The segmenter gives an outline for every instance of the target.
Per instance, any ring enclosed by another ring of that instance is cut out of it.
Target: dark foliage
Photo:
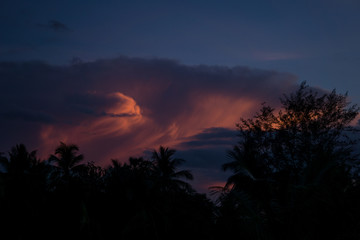
[[[115,237],[121,239],[181,239],[193,236],[200,238],[212,239],[211,230],[213,222],[213,205],[205,195],[196,193],[185,180],[192,180],[193,176],[186,170],[177,170],[184,160],[173,158],[175,151],[161,146],[158,151],[153,151],[153,157],[149,160],[141,158],[130,158],[128,162],[123,164],[116,160],[112,160],[112,165],[104,169],[91,162],[83,164],[83,155],[77,153],[79,149],[76,145],[61,143],[47,161],[39,161],[36,157],[36,152],[29,153],[23,144],[14,146],[9,153],[9,159],[2,155],[0,163],[3,170],[0,176],[0,215],[1,234],[11,239],[63,239],[67,238],[80,239],[111,239]]]
[[[220,204],[219,223],[224,231],[229,228],[234,229],[241,229],[247,239],[358,239],[360,235],[359,225],[360,221],[358,196],[359,182],[359,160],[354,150],[356,142],[354,137],[357,130],[349,125],[356,117],[359,109],[355,106],[349,106],[346,95],[337,94],[335,90],[330,93],[319,96],[303,83],[297,91],[289,96],[285,95],[281,100],[283,107],[277,114],[272,107],[263,105],[259,113],[251,119],[242,119],[238,125],[240,141],[229,154],[231,161],[223,165],[223,170],[232,170],[233,174],[228,180],[227,185],[221,189],[217,189],[220,193]]]

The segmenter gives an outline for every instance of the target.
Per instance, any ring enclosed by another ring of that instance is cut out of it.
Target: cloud
[[[253,58],[257,60],[264,61],[270,61],[287,60],[291,60],[300,59],[305,57],[304,54],[297,53],[291,52],[277,52],[261,51],[257,51],[253,53]]]
[[[54,119],[50,116],[47,114],[41,112],[37,112],[26,109],[16,109],[15,107],[12,109],[5,110],[0,110],[0,118],[8,119],[13,121],[18,120],[28,121],[30,122],[49,123],[53,123]]]
[[[59,32],[70,31],[70,30],[67,25],[57,20],[51,20],[46,24],[42,24],[40,23],[36,25],[43,28],[45,28],[50,29],[54,31]]]
[[[115,93],[106,94],[90,93],[73,95],[66,97],[65,103],[75,108],[75,111],[81,112],[87,114],[100,117],[100,116],[121,117],[135,117],[141,115],[139,106],[136,103],[134,99],[119,92],[113,92]]]
[[[198,148],[207,148],[213,146],[229,146],[233,145],[236,141],[237,131],[233,130],[235,129],[231,129],[225,128],[218,127],[214,128],[210,128],[206,129],[201,132],[194,135],[195,136],[188,137],[182,140],[178,147],[181,148],[189,149]]]
[[[63,66],[54,66],[39,62],[14,62],[0,63],[0,130],[2,134],[0,141],[0,151],[5,151],[20,141],[28,145],[29,149],[36,148],[42,157],[47,157],[61,141],[78,144],[86,159],[106,166],[111,158],[117,158],[124,162],[130,156],[141,156],[144,151],[156,148],[161,144],[179,149],[179,153],[186,157],[187,165],[195,170],[208,181],[212,173],[217,173],[226,157],[226,149],[236,142],[234,138],[235,123],[242,117],[250,117],[258,110],[261,103],[265,101],[275,107],[279,106],[278,97],[297,88],[296,77],[290,74],[244,67],[231,67],[198,65],[194,66],[184,65],[172,60],[119,57],[115,59],[107,59],[90,62],[81,62],[75,65]],[[206,186],[202,179],[196,179],[198,186]],[[219,175],[212,177],[215,182],[220,182]]]

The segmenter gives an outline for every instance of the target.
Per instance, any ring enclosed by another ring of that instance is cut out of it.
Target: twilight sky
[[[341,93],[348,91],[352,103],[360,103],[360,44],[360,2],[356,0],[267,1],[263,0],[239,1],[186,0],[178,1],[91,1],[45,1],[5,0],[0,3],[0,145],[0,151],[8,151],[12,145],[23,142],[31,149],[39,149],[39,154],[45,158],[61,141],[77,143],[87,159],[106,166],[112,157],[125,161],[130,156],[138,156],[162,144],[178,149],[177,156],[187,159],[186,168],[192,169],[196,179],[194,184],[198,190],[204,191],[208,185],[221,184],[227,177],[220,170],[221,164],[227,161],[226,152],[236,141],[235,123],[242,117],[251,117],[264,100],[276,108],[280,96],[295,89],[301,81],[306,80],[309,85],[326,90],[336,89]]]

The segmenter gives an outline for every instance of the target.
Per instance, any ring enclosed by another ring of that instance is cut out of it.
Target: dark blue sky
[[[329,89],[336,88],[340,91],[350,91],[350,95],[359,103],[357,93],[360,89],[359,77],[360,53],[360,2],[355,0],[332,0],[270,1],[264,0],[238,1],[214,1],[210,0],[186,1],[68,1],[28,1],[4,0],[0,6],[0,60],[40,60],[58,64],[67,64],[74,57],[87,61],[103,58],[112,58],[121,55],[133,57],[154,57],[174,59],[186,64],[203,64],[232,66],[239,65],[290,72],[298,76],[300,80],[307,80],[310,84]],[[63,24],[56,27],[54,21]]]
[[[0,141],[0,151],[6,151],[14,144],[22,142],[28,145],[30,149],[39,149],[39,154],[44,157],[52,151],[61,140],[78,144],[87,159],[104,163],[113,158],[125,159],[131,155],[137,155],[163,144],[179,149],[179,155],[189,160],[187,164],[200,178],[197,183],[198,188],[204,190],[209,185],[226,181],[219,169],[226,159],[226,150],[236,143],[234,136],[235,124],[241,117],[250,117],[259,107],[260,103],[265,101],[278,108],[280,95],[294,90],[300,82],[306,80],[310,86],[326,90],[336,89],[341,93],[349,91],[350,101],[360,104],[360,0],[267,1],[263,0],[235,1],[145,1],[73,0],[52,1],[2,0],[0,6],[0,130],[3,137]]]

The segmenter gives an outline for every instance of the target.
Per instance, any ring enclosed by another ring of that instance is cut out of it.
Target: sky
[[[177,156],[187,160],[184,167],[192,170],[195,177],[193,185],[200,191],[205,192],[208,186],[223,184],[229,173],[221,172],[221,165],[227,161],[226,153],[237,141],[235,124],[242,117],[251,117],[259,108],[262,101],[279,108],[279,97],[296,89],[303,80],[311,86],[326,91],[335,89],[340,93],[348,92],[350,101],[360,104],[360,44],[360,2],[356,0],[267,1],[263,0],[239,1],[218,1],[210,0],[186,1],[113,1],[79,0],[46,1],[4,0],[0,5],[0,151],[5,152],[18,143],[25,143],[31,150],[38,149],[39,155],[45,159],[61,141],[77,144],[87,160],[106,166],[115,158],[125,162],[129,156],[141,156],[162,145],[177,149]]]

